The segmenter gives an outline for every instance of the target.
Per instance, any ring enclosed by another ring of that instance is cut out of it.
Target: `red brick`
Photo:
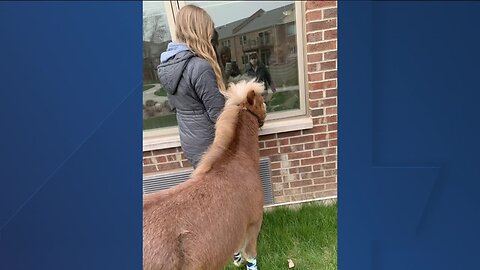
[[[309,43],[318,42],[323,40],[323,33],[321,32],[317,32],[313,33],[307,34],[307,42]]]
[[[306,193],[311,192],[321,191],[325,190],[325,185],[315,185],[313,186],[303,187],[302,189],[302,193]]]
[[[288,132],[280,133],[278,135],[278,138],[283,138],[297,136],[301,135],[301,131],[292,131]]]
[[[272,134],[268,135],[263,135],[258,138],[262,141],[264,141],[271,140],[276,138],[276,134]]]
[[[338,136],[337,137],[338,133],[336,132],[330,132],[332,133],[328,133],[329,140],[330,139],[336,139]]]
[[[260,150],[261,148],[265,148],[265,143],[263,142],[259,142],[259,146]]]
[[[310,72],[315,72],[320,71],[320,63],[310,63],[312,64],[308,64],[307,67],[307,71]]]
[[[337,190],[325,190],[327,191],[323,191],[317,192],[315,193],[315,197],[320,198],[324,197],[337,196]]]
[[[289,139],[287,138],[283,139],[278,140],[278,144],[281,145],[288,145],[289,143]]]
[[[309,165],[322,163],[324,162],[324,158],[322,157],[316,157],[312,158],[301,160],[301,164],[304,165]]]
[[[322,73],[312,73],[314,74],[310,73],[312,74],[308,74],[308,80],[311,81],[319,81],[323,80],[324,74]]]
[[[337,114],[337,107],[332,107],[334,108],[326,108],[326,115]]]
[[[336,18],[337,16],[337,8],[331,8],[323,10],[323,17],[326,18]]]
[[[337,51],[328,51],[330,52],[326,52],[323,54],[324,60],[336,60],[337,58]]]
[[[310,100],[309,103],[309,107],[311,108],[315,108],[319,107],[319,100]]]
[[[275,176],[280,176],[281,174],[281,170],[272,170],[272,177]]]
[[[305,152],[299,152],[288,154],[288,159],[290,160],[306,158],[310,158],[311,156],[311,151],[307,151]]]
[[[322,177],[324,176],[324,172],[322,171],[318,171],[316,172],[302,173],[301,175],[301,179],[312,179]]]
[[[279,155],[274,155],[269,157],[271,162],[274,162],[281,161],[281,156]]]
[[[274,195],[275,197],[279,196],[283,196],[284,195],[283,190],[276,190],[278,191],[274,191]]]
[[[274,147],[278,146],[278,144],[277,140],[271,140],[273,141],[269,141],[265,142],[265,147],[268,148]]]
[[[291,175],[294,174],[298,173],[298,168],[291,168],[290,167],[289,172]]]
[[[277,154],[279,153],[279,149],[277,148],[269,148],[267,149],[261,149],[260,152],[260,156],[265,157],[263,156],[268,156]]]
[[[291,167],[299,166],[300,165],[300,161],[298,160],[293,160],[295,161],[291,161],[289,162]]]
[[[299,201],[306,200],[308,198],[307,195],[308,194],[297,194],[299,195],[294,195],[290,197],[291,201]]]
[[[327,190],[333,189],[337,189],[337,183],[330,183],[332,184],[327,184],[326,187]]]
[[[324,114],[324,110],[322,109],[315,109],[311,110],[311,116],[313,117],[322,116]]]
[[[325,171],[325,176],[335,176],[337,175],[337,171],[336,169],[334,170],[329,170]]]
[[[322,100],[322,106],[324,106],[324,107],[337,105],[336,98],[329,98],[331,99],[326,99]]]
[[[167,161],[167,160],[166,156],[159,156],[155,158],[157,163],[166,163]]]
[[[332,156],[327,156],[325,159],[326,163],[327,162],[337,161],[337,156],[335,155],[330,155]]]
[[[275,169],[279,169],[281,167],[280,162],[271,162],[271,163],[270,165],[272,170]]]
[[[337,89],[328,89],[330,90],[325,90],[326,97],[336,97],[337,95]]]
[[[305,20],[308,22],[313,21],[322,20],[322,10],[317,10],[310,12],[306,13]]]
[[[312,184],[312,180],[303,180],[299,181],[294,181],[290,182],[290,187],[294,188],[295,187],[300,187],[307,186]]]
[[[298,168],[298,172],[301,173],[311,172],[312,171],[312,167],[310,166],[304,166],[306,167],[302,167]]]
[[[166,157],[168,162],[172,162],[177,161],[177,156],[175,155],[167,155]]]
[[[336,61],[328,61],[330,62],[325,62],[320,64],[320,70],[329,70],[338,68],[336,66]]]
[[[182,167],[186,168],[187,167],[192,167],[192,164],[189,162],[191,161],[185,160],[183,161],[182,162]]]
[[[310,90],[318,90],[331,88],[335,88],[337,85],[337,84],[336,80],[329,80],[331,81],[326,81],[311,83],[309,83]]]
[[[179,162],[173,162],[171,163],[165,163],[159,164],[157,165],[159,170],[160,171],[164,171],[176,169],[181,168],[181,163]]]
[[[316,91],[308,93],[310,94],[309,98],[313,100],[320,99],[322,99],[324,96],[323,97],[324,91]]]
[[[314,149],[323,148],[328,146],[328,142],[326,141],[321,141],[313,143],[305,144],[305,148],[306,150],[310,149]],[[315,152],[313,152],[314,157],[315,156]]]
[[[272,178],[272,183],[280,183],[282,182],[282,178],[280,176],[276,176],[274,177],[272,176],[271,180]],[[273,175],[273,173],[271,174]]]
[[[321,125],[317,125],[312,128],[307,130],[303,130],[304,134],[308,134],[317,133],[326,132],[327,128],[327,126],[323,125],[319,126]]]
[[[287,195],[301,194],[301,187],[297,187],[299,188],[296,188],[284,190],[284,194]]]
[[[323,54],[321,53],[314,53],[316,54],[311,54],[307,55],[307,62],[310,63],[323,61]]]
[[[326,139],[327,135],[328,134],[323,133],[325,134],[316,134],[315,137],[315,141],[325,141],[327,138]]]
[[[337,29],[331,29],[333,30],[329,30],[325,31],[323,39],[327,40],[336,39],[337,39]]]
[[[152,158],[144,158],[143,161],[143,166],[148,165],[149,165],[153,164],[152,160],[150,159]]]
[[[158,171],[156,166],[154,165],[150,165],[152,166],[143,166],[143,173],[149,173],[156,172]]]
[[[163,155],[168,154],[175,153],[177,152],[177,148],[169,148],[167,149],[153,150],[153,155]]]
[[[153,156],[152,155],[152,151],[147,151],[143,152],[143,157]]]
[[[335,169],[336,165],[336,163],[334,162],[332,163],[328,163],[322,164],[322,169],[326,170],[331,169]]]
[[[298,137],[290,138],[290,144],[296,144],[309,142],[313,141],[313,135],[308,135],[306,136],[302,136]]]
[[[327,128],[328,131],[337,131],[337,124],[329,124]]]
[[[304,7],[308,10],[316,9],[320,8],[331,7],[335,7],[337,6],[337,2],[335,1],[306,1],[306,6]]]
[[[337,140],[330,140],[329,143],[330,148],[332,146],[337,146]]]
[[[332,115],[334,116],[329,116],[325,117],[327,118],[327,123],[336,123],[337,121],[337,115]]]
[[[329,79],[336,79],[337,77],[337,70],[333,70],[335,71],[326,71],[324,74],[326,80]]]
[[[297,145],[292,145],[288,146],[280,147],[280,153],[288,153],[298,151],[303,151],[303,145],[301,144]]]
[[[320,178],[314,179],[313,181],[315,185],[319,184],[323,184],[334,183],[336,182],[336,177],[322,177]]]
[[[308,44],[307,47],[307,51],[310,52],[320,52],[328,50],[332,50],[337,49],[337,43],[334,39],[333,41],[329,41],[321,42],[313,44]]]

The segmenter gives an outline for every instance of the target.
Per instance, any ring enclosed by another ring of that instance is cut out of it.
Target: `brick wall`
[[[287,202],[328,197],[337,195],[337,5],[336,1],[305,1],[306,34],[307,68],[307,80],[308,98],[307,107],[313,120],[314,127],[310,129],[260,136],[260,153],[262,157],[269,157],[271,161],[273,190],[275,203]],[[174,148],[144,152],[143,167],[146,174],[189,167],[190,165],[182,153],[181,148]]]

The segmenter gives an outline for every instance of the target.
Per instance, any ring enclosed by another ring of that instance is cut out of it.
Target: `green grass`
[[[154,85],[150,85],[152,84],[148,85],[144,84],[143,87],[143,91],[145,91],[154,87],[156,86]]]
[[[286,110],[297,109],[300,107],[300,102],[298,89],[294,91],[292,91],[278,92],[274,93],[271,99],[268,103],[267,112],[273,112]]]
[[[159,96],[167,96],[167,95],[166,91],[162,88],[161,88],[153,93],[156,95]]]
[[[294,262],[295,266],[294,270],[337,270],[337,204],[327,206],[316,204],[305,204],[300,209],[296,210],[285,208],[276,208],[270,212],[265,213],[261,231],[258,239],[257,258],[258,265],[261,270],[275,270],[288,269],[288,258]],[[231,263],[224,268],[224,270],[240,269],[235,267]],[[247,269],[245,266],[241,269]]]
[[[164,127],[175,126],[177,125],[177,121],[176,116],[175,114],[168,114],[170,115],[160,116],[143,120],[143,128],[144,130]]]

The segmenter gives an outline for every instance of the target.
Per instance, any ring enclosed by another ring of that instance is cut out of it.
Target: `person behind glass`
[[[259,61],[256,53],[253,53],[249,55],[249,63],[247,66],[246,73],[249,77],[256,78],[257,81],[262,82],[263,82],[265,86],[264,97],[268,94],[268,87],[269,85],[271,89],[274,94],[276,91],[276,87],[273,81],[269,72],[264,64]]]
[[[212,20],[205,10],[193,5],[185,5],[178,13],[176,17],[176,41],[169,43],[166,51],[161,54],[161,63],[158,68],[158,72],[161,84],[168,94],[170,105],[176,113],[182,150],[195,169],[202,156],[214,139],[216,121],[224,106],[225,100],[221,92],[225,91],[225,85],[223,81],[221,69],[217,60],[215,49],[212,43],[214,39],[214,25]]]
[[[224,80],[225,84],[235,81],[235,78],[241,74],[240,70],[236,62],[231,60],[231,52],[229,47],[225,46],[224,46],[219,49],[219,53],[221,66],[224,72],[223,75]]]

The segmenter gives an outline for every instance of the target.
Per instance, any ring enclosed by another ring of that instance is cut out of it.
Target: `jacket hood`
[[[184,70],[187,64],[189,59],[194,56],[194,55],[190,48],[183,43],[178,43],[172,42],[169,43],[166,51],[162,53],[160,58],[161,62],[157,69],[159,79],[163,87],[168,93],[173,95],[177,91],[177,87],[182,76]]]

